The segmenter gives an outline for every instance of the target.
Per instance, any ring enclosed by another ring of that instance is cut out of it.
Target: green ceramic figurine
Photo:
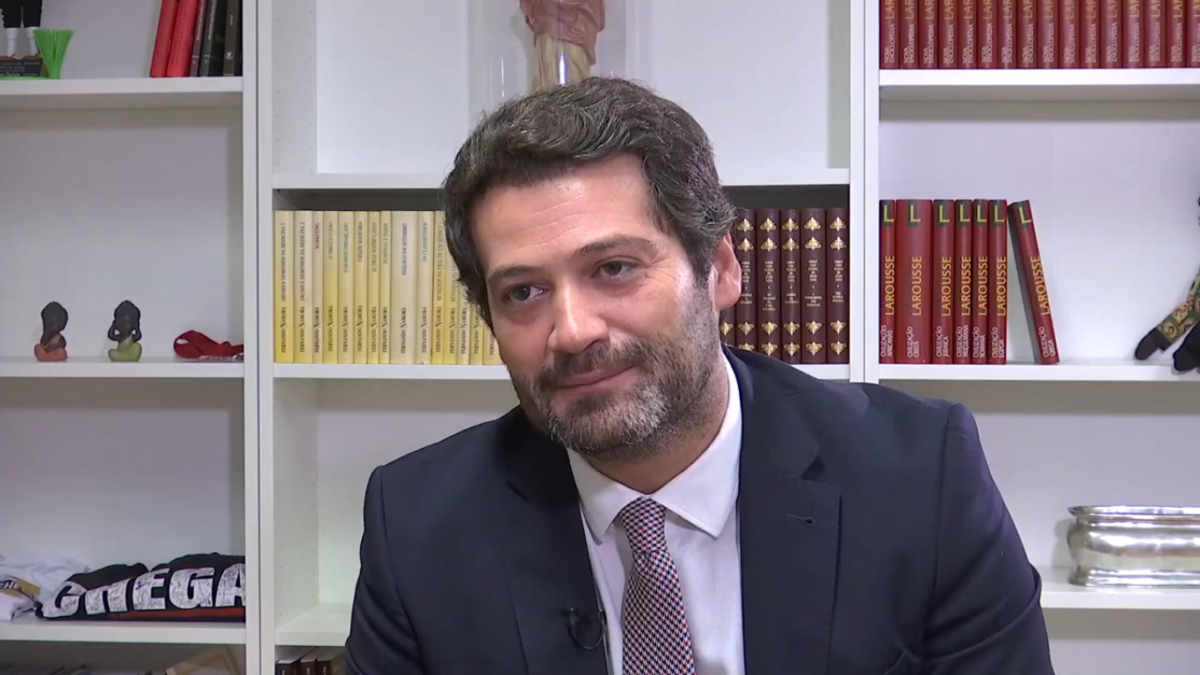
[[[140,343],[142,336],[140,325],[140,309],[129,300],[124,300],[115,308],[113,321],[108,332],[108,339],[118,343],[116,347],[108,350],[108,355],[111,361],[118,362],[134,362],[139,361],[142,353],[142,347]]]

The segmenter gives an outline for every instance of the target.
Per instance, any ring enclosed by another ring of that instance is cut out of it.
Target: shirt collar
[[[726,356],[724,360],[729,392],[724,420],[712,443],[690,466],[651,496],[669,511],[715,539],[722,531],[736,502],[738,491],[738,476],[741,445],[741,413],[739,389],[735,374]],[[589,530],[597,544],[604,539],[617,515],[627,504],[643,495],[601,474],[576,452],[569,450],[568,455]]]

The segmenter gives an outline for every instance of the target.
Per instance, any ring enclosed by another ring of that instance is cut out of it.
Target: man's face
[[[720,340],[715,324],[717,308],[732,305],[741,289],[729,282],[737,270],[697,280],[681,243],[656,226],[638,159],[624,157],[581,169],[531,187],[494,187],[476,209],[474,234],[488,286],[489,302],[498,346],[526,414],[560,442],[591,458],[612,461],[642,457],[653,452],[687,414],[706,384]],[[737,263],[727,239],[717,257],[726,268]]]

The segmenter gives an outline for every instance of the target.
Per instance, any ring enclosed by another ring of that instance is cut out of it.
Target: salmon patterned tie
[[[665,536],[665,508],[648,497],[642,497],[624,507],[618,515],[626,531],[632,553],[633,563],[626,585],[622,618],[623,644],[623,675],[695,675],[696,669],[690,634],[686,620],[679,575],[668,551]]]

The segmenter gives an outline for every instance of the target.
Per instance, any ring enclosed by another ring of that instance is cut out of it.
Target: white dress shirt
[[[666,508],[666,541],[681,581],[683,600],[697,668],[697,675],[739,675],[744,672],[742,629],[740,563],[736,507],[742,420],[738,386],[732,366],[725,360],[729,392],[726,415],[717,435],[705,452],[679,475],[651,496]],[[581,511],[586,530],[589,555],[607,625],[606,637],[610,674],[622,673],[622,640],[621,611],[631,555],[624,529],[615,519],[620,510],[642,494],[604,476],[574,452],[569,452],[572,470],[581,498]]]

